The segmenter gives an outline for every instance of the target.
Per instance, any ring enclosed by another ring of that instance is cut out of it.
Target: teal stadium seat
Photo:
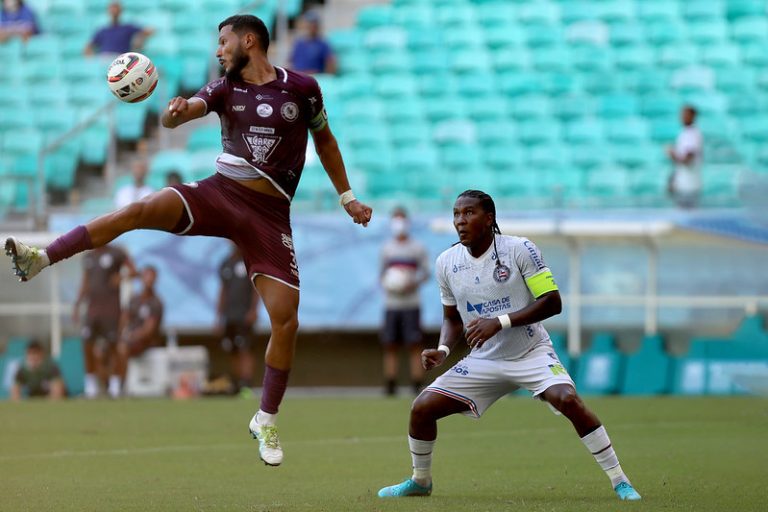
[[[620,382],[619,378],[621,374],[622,355],[615,350],[613,335],[605,333],[599,333],[594,335],[590,349],[582,354],[579,359],[575,379],[577,387],[581,394],[590,395],[611,394],[618,391]]]
[[[214,149],[221,149],[221,128],[217,125],[207,125],[205,126],[196,127],[191,133],[186,143],[186,148],[191,151]]]
[[[57,361],[65,384],[68,396],[80,396],[84,391],[84,381],[85,369],[82,343],[79,338],[67,338],[62,341],[61,353]]]
[[[740,18],[759,16],[764,16],[766,13],[766,3],[760,0],[728,0],[725,11],[727,19],[732,20],[736,20]]]
[[[743,44],[753,42],[764,43],[768,38],[768,20],[763,16],[757,16],[753,17],[744,17],[734,20],[731,25],[731,38],[738,43]]]
[[[670,388],[671,380],[671,359],[665,352],[663,339],[659,336],[647,336],[642,340],[640,348],[637,352],[626,357],[625,370],[621,380],[620,393],[624,395],[656,395],[668,393]]]

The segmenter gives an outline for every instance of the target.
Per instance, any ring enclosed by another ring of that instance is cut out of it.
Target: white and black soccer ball
[[[142,54],[135,52],[128,52],[118,56],[109,66],[107,74],[108,85],[113,94],[121,101],[131,103],[143,101],[151,95],[158,83],[158,73],[156,67],[149,58]]]

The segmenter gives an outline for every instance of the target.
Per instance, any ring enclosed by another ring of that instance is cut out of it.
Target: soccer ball
[[[386,270],[382,278],[382,285],[387,292],[398,294],[404,291],[412,281],[413,277],[413,272],[406,268],[398,266],[392,266]]]
[[[158,73],[156,67],[149,58],[142,54],[134,52],[129,52],[120,55],[110,64],[107,74],[108,85],[113,94],[121,101],[132,103],[143,101],[151,95],[158,83]]]

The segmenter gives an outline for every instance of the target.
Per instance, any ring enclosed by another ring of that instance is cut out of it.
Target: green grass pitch
[[[405,436],[410,400],[369,398],[288,398],[283,404],[279,425],[286,457],[283,467],[266,467],[258,460],[257,443],[248,436],[247,423],[258,402],[241,400],[159,401],[118,401],[0,404],[0,511],[250,511],[540,511],[764,511],[768,497],[768,400],[755,398],[586,398],[605,424],[624,468],[644,499],[638,503],[619,503],[605,477],[564,418],[554,416],[544,405],[525,398],[502,399],[479,421],[457,416],[442,420],[434,458],[434,496],[387,501],[376,498],[376,490],[410,475],[410,460]]]

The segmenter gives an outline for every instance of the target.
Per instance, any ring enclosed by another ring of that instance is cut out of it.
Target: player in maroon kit
[[[219,37],[216,55],[227,75],[208,84],[190,99],[174,97],[160,119],[164,127],[172,128],[215,111],[221,120],[223,153],[216,160],[217,173],[199,182],[166,188],[122,209],[98,218],[65,234],[43,250],[29,247],[14,238],[6,240],[6,251],[13,259],[15,269],[22,281],[30,280],[46,266],[83,251],[104,245],[123,233],[137,229],[156,229],[182,235],[204,235],[228,238],[240,247],[246,266],[270,317],[271,337],[266,352],[266,365],[260,409],[249,423],[250,432],[259,440],[260,458],[269,465],[279,465],[283,458],[275,424],[275,416],[284,393],[293,359],[296,334],[298,328],[299,278],[289,219],[290,201],[294,194],[303,168],[309,130],[312,134],[319,157],[340,198],[340,202],[354,222],[366,226],[372,215],[371,208],[356,200],[351,190],[337,142],[329,127],[320,89],[314,78],[272,65],[267,58],[269,35],[263,21],[252,15],[235,15],[219,24]]]

